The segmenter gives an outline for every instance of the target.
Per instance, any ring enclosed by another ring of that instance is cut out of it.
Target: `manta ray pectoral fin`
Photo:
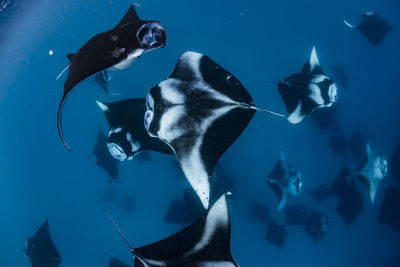
[[[309,59],[304,65],[302,71],[303,74],[309,74],[307,73],[318,74],[323,74],[322,69],[320,65],[319,60],[317,55],[315,46],[313,46],[311,54]]]
[[[358,27],[351,24],[344,19],[343,21],[347,27],[348,25],[349,28],[353,28],[354,29]]]
[[[302,103],[300,100],[296,108],[288,117],[288,121],[292,124],[297,124],[301,122],[305,117],[305,115],[301,113],[302,109]]]
[[[117,25],[118,26],[119,26],[135,21],[140,21],[140,20],[135,10],[135,8],[133,4],[132,4],[126,13],[123,18]]]
[[[75,55],[74,53],[70,53],[65,56],[69,59],[70,63]]]

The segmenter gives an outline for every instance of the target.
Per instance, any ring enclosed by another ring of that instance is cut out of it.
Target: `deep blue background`
[[[56,115],[66,75],[56,82],[55,77],[69,63],[64,55],[75,51],[91,37],[116,25],[128,8],[131,1],[59,0],[30,0],[2,27],[0,43],[0,267],[30,266],[23,254],[25,239],[33,234],[45,218],[49,218],[51,233],[63,259],[62,266],[107,266],[110,255],[131,262],[130,253],[103,213],[102,207],[107,207],[134,246],[141,246],[158,240],[178,231],[180,227],[164,223],[163,218],[170,202],[182,193],[184,186],[171,166],[172,156],[152,154],[152,162],[131,161],[121,164],[121,182],[109,185],[107,174],[90,163],[87,158],[94,145],[98,127],[108,130],[104,117],[91,99],[110,101],[118,98],[107,95],[94,82],[86,81],[79,85],[67,101],[64,111],[64,134],[73,152],[68,154],[59,139],[56,126]],[[183,52],[190,50],[206,54],[235,75],[244,84],[259,106],[279,112],[286,112],[275,86],[268,81],[279,79],[299,70],[311,51],[312,45],[316,45],[320,61],[329,74],[329,64],[343,65],[350,77],[349,87],[340,91],[341,101],[339,115],[346,134],[351,135],[358,124],[369,134],[372,148],[379,155],[389,157],[400,136],[399,88],[398,79],[400,75],[399,30],[392,32],[378,49],[372,46],[357,32],[344,27],[341,19],[346,18],[355,24],[361,19],[360,11],[374,8],[396,28],[400,29],[398,0],[374,1],[281,0],[269,1],[162,0],[158,1],[141,1],[137,10],[141,18],[161,21],[168,31],[167,47],[146,54],[127,70],[115,73],[111,86],[111,91],[123,93],[120,98],[144,96],[149,88],[166,78]],[[297,125],[290,125],[287,121],[258,112],[244,133],[222,158],[223,164],[236,183],[235,198],[229,202],[232,222],[232,252],[238,263],[245,266],[399,266],[400,237],[391,229],[375,221],[383,191],[379,190],[375,204],[369,204],[354,225],[346,227],[335,211],[336,198],[318,206],[305,193],[291,200],[295,204],[298,200],[331,216],[334,223],[323,241],[317,244],[299,227],[291,227],[285,247],[281,250],[264,240],[266,227],[253,222],[248,215],[247,204],[250,199],[269,205],[276,220],[283,222],[282,214],[278,213],[276,199],[266,182],[266,177],[274,165],[282,149],[289,160],[303,174],[305,191],[323,183],[332,183],[344,160],[327,152],[328,135],[322,132],[309,120]],[[124,213],[119,203],[125,195],[132,196],[138,205],[132,214]],[[115,204],[103,204],[103,192],[111,186],[118,194]],[[48,54],[49,50],[55,50],[53,57]]]

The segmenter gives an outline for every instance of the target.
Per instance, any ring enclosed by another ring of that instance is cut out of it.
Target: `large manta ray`
[[[357,172],[359,181],[367,188],[372,204],[374,201],[375,197],[380,181],[387,175],[388,169],[387,165],[387,160],[381,157],[377,157],[372,151],[368,142],[366,146],[366,151],[364,157],[360,163]]]
[[[134,248],[130,245],[121,232],[120,233],[123,238],[128,245],[134,258],[134,267],[177,267],[181,266],[192,267],[204,267],[208,266],[223,267],[229,267],[238,266],[231,254],[230,245],[230,222],[228,208],[225,194],[213,204],[213,206],[191,225],[179,232],[165,239],[149,245],[138,248]],[[112,218],[108,215],[115,227],[119,230]]]
[[[216,164],[218,160],[240,135],[249,123],[254,115],[256,110],[272,112],[256,108],[250,95],[240,82],[229,72],[204,55],[193,52],[186,52],[180,58],[173,72],[168,78],[149,90],[146,99],[147,110],[145,114],[145,126],[150,136],[157,137],[169,145],[174,150],[186,177],[200,198],[205,208],[209,206],[210,188],[210,180]]]
[[[302,189],[302,177],[300,173],[294,168],[291,165],[286,158],[282,151],[280,157],[273,170],[268,177],[267,182],[270,186],[276,195],[278,199],[278,210],[280,210],[286,205],[287,199],[293,196],[298,194]]]
[[[25,255],[30,261],[33,267],[56,267],[60,265],[62,260],[51,238],[47,219],[40,227],[37,231],[33,237],[27,239],[26,242]]]
[[[150,150],[162,153],[173,154],[172,149],[166,144],[157,138],[149,136],[144,126],[143,120],[146,109],[145,98],[136,98],[110,103],[103,103],[97,100],[96,102],[105,115],[110,127],[107,143],[108,149],[112,156],[121,161],[127,160],[131,160],[135,155],[144,150]]]
[[[66,99],[77,84],[89,76],[108,69],[117,70],[125,69],[129,66],[145,52],[153,49],[160,48],[165,46],[167,37],[165,29],[159,22],[153,21],[141,21],[137,15],[133,5],[131,5],[129,9],[121,21],[113,29],[98,34],[85,43],[76,53],[67,55],[70,61],[70,63],[64,71],[69,67],[69,73],[64,85],[64,93],[59,106],[57,118],[58,131],[64,145],[70,151],[63,136],[62,129],[62,111]]]
[[[330,107],[337,101],[337,88],[335,82],[324,74],[320,65],[317,55],[315,47],[313,47],[311,55],[308,61],[304,65],[302,70],[300,73],[296,73],[283,80],[278,81],[277,85],[280,94],[286,106],[287,111],[289,115],[288,120],[291,124],[296,124],[302,121],[317,108]]]
[[[105,170],[107,173],[113,180],[118,181],[119,177],[119,161],[112,157],[108,151],[106,144],[107,140],[106,136],[103,134],[101,130],[99,130],[97,135],[96,144],[96,145],[92,152],[90,153],[89,158],[94,155],[96,159],[95,165]]]
[[[362,13],[362,18],[361,22],[357,27],[344,20],[345,25],[351,28],[359,30],[364,37],[372,44],[377,47],[382,43],[389,31],[393,30],[393,27],[384,20],[378,16],[377,11],[368,11]]]

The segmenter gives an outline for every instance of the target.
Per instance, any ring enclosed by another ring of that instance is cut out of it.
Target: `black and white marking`
[[[88,77],[102,71],[109,70],[116,70],[125,69],[141,56],[144,52],[163,47],[165,46],[167,37],[165,29],[160,22],[140,20],[136,13],[134,6],[132,4],[129,9],[121,21],[112,29],[98,34],[85,43],[75,54],[68,54],[67,56],[71,63],[65,68],[63,72],[69,68],[69,73],[64,85],[64,93],[59,106],[57,120],[58,129],[61,140],[67,149],[70,150],[63,136],[62,129],[62,112],[65,101],[76,85]]]
[[[173,72],[168,78],[149,90],[146,99],[147,110],[145,116],[145,126],[149,134],[160,139],[166,143],[174,150],[186,177],[200,198],[205,208],[209,206],[210,192],[210,180],[216,164],[218,160],[222,155],[235,141],[246,127],[254,115],[256,108],[250,95],[240,82],[230,73],[214,62],[209,57],[193,52],[186,52],[180,58]]]
[[[286,106],[287,111],[289,115],[288,120],[291,124],[296,124],[302,121],[317,108],[331,107],[337,100],[338,94],[335,82],[324,74],[320,65],[315,48],[314,46],[310,58],[303,67],[302,72],[294,74],[285,79],[278,82],[278,90]]]
[[[138,98],[136,99],[130,99],[109,103],[96,102],[100,109],[104,112],[110,127],[107,142],[107,146],[110,153],[113,157],[121,161],[133,159],[136,155],[144,150],[149,150],[161,153],[172,154],[173,152],[169,146],[157,138],[151,137],[149,135],[144,127],[143,119],[146,109],[144,98]]]
[[[270,186],[276,195],[278,200],[278,210],[280,210],[286,205],[287,199],[300,193],[302,189],[302,177],[300,173],[294,168],[290,164],[286,158],[282,151],[280,157],[273,170],[268,177],[267,182]]]
[[[138,248],[134,248],[129,245],[134,258],[134,267],[169,267],[182,266],[205,267],[211,266],[222,267],[231,267],[238,266],[231,254],[230,243],[230,222],[228,208],[225,194],[218,199],[208,211],[191,225],[179,232],[165,239],[143,247]]]

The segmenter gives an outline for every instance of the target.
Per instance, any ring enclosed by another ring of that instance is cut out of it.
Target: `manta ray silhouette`
[[[226,267],[231,267],[238,266],[231,254],[230,243],[230,222],[228,208],[225,194],[215,202],[211,208],[192,224],[183,230],[167,238],[152,244],[138,248],[133,248],[126,239],[108,213],[109,218],[127,244],[134,258],[134,267],[155,267],[159,266],[170,267],[201,267],[205,266]]]
[[[108,69],[116,70],[125,69],[141,56],[144,52],[163,47],[165,46],[167,37],[165,29],[160,22],[152,21],[144,21],[140,20],[136,13],[134,6],[132,4],[129,9],[121,21],[113,29],[98,34],[85,43],[75,54],[67,54],[70,63],[67,67],[60,75],[69,68],[69,73],[64,85],[64,92],[58,110],[57,121],[58,131],[61,139],[68,151],[71,151],[63,136],[62,127],[62,110],[67,97],[69,96],[75,86],[89,76]]]

